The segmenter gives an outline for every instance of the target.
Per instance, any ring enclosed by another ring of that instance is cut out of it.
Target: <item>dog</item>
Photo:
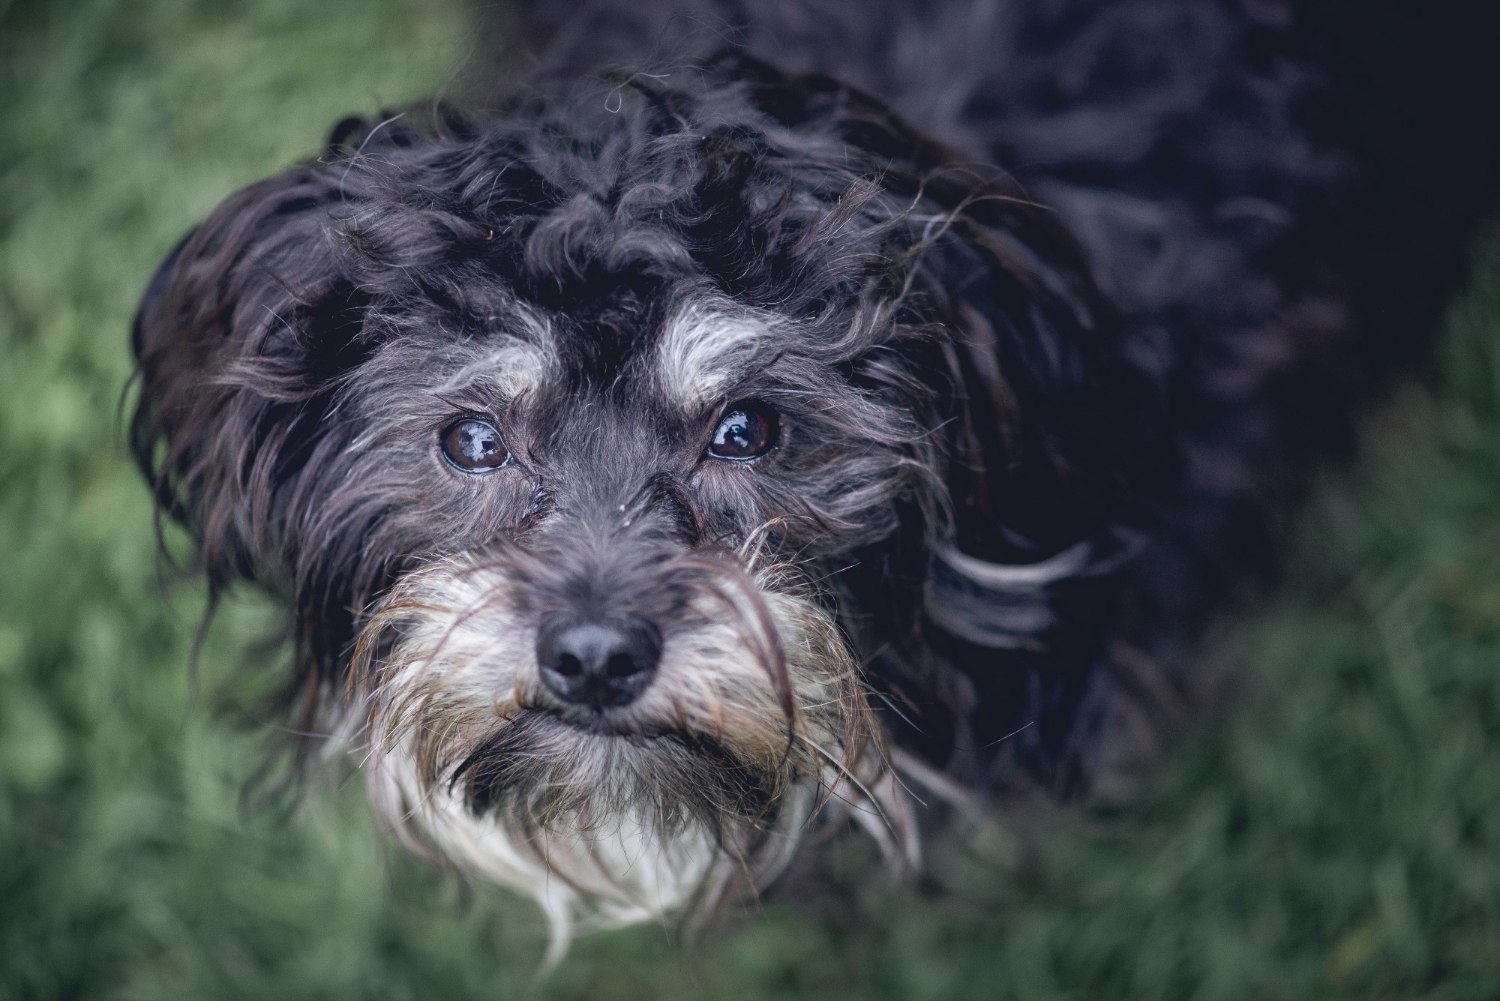
[[[1073,795],[1119,773],[1216,673],[1199,654],[1203,626],[1266,560],[1269,520],[1311,448],[1345,433],[1354,310],[1342,199],[1351,188],[1351,148],[1312,126],[1324,86],[1286,6],[1162,0],[654,2],[495,7],[483,38],[500,38],[505,54],[483,59],[473,109],[432,107],[339,124],[324,155],[232,194],[167,257],[149,286],[133,327],[140,390],[131,441],[163,514],[188,527],[213,595],[249,582],[282,596],[291,614],[295,671],[286,700],[306,757],[350,756],[364,773],[376,812],[410,847],[536,899],[561,946],[575,929],[704,914],[773,883],[816,829],[863,828],[900,868],[919,864],[922,842],[949,806],[1035,786]]]

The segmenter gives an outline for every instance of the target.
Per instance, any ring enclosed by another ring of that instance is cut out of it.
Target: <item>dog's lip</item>
[[[595,736],[642,739],[650,739],[670,736],[675,732],[672,728],[664,726],[643,726],[639,723],[626,720],[617,711],[578,709],[539,705],[526,707],[524,711],[551,720],[557,725]]]

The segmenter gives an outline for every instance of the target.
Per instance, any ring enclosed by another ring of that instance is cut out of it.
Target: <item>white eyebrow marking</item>
[[[516,330],[518,334],[506,334],[498,337],[486,349],[465,364],[435,390],[440,394],[456,392],[477,381],[484,381],[498,388],[504,396],[512,398],[524,392],[536,390],[553,375],[556,364],[554,333],[544,318],[518,304],[504,317],[506,326]]]
[[[664,392],[688,406],[702,406],[721,394],[729,383],[753,369],[756,357],[762,353],[766,342],[777,336],[777,326],[784,321],[777,317],[755,314],[727,302],[699,301],[688,305],[665,325],[658,349],[657,368]]]
[[[502,395],[511,398],[540,386],[547,377],[552,361],[550,352],[537,344],[512,336],[505,336],[457,370],[433,390],[436,395],[456,393],[473,384],[482,381],[498,388]]]

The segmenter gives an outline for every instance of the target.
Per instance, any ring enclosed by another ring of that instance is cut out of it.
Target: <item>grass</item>
[[[458,2],[273,1],[0,3],[0,399],[0,792],[0,999],[47,998],[658,998],[1123,999],[1492,998],[1500,995],[1500,318],[1500,233],[1477,250],[1472,280],[1449,314],[1430,379],[1405,387],[1377,419],[1360,463],[1326,475],[1294,531],[1285,581],[1257,615],[1248,643],[1249,676],[1231,712],[1185,741],[1141,795],[1124,806],[1001,817],[920,891],[854,880],[837,908],[796,906],[796,887],[697,948],[656,927],[583,940],[556,974],[535,979],[544,939],[531,907],[484,887],[468,888],[376,839],[357,783],[330,783],[290,817],[242,810],[240,795],[275,731],[252,707],[279,664],[242,655],[275,612],[249,597],[235,601],[211,635],[196,684],[185,667],[203,595],[194,585],[160,589],[147,495],[124,455],[116,406],[128,375],[128,317],[154,265],[178,236],[229,190],[316,150],[333,120],[439,91],[469,45]]]

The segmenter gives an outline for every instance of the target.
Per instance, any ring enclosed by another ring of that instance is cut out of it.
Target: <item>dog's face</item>
[[[868,100],[821,79],[786,80],[750,61],[732,58],[659,89],[632,87],[569,101],[529,97],[476,125],[361,127],[325,159],[252,186],[227,200],[162,267],[136,322],[142,391],[134,441],[165,508],[193,530],[214,588],[251,578],[285,594],[295,614],[299,722],[353,746],[381,814],[415,845],[536,896],[561,930],[582,913],[617,922],[706,906],[775,875],[814,815],[850,814],[898,854],[912,850],[913,823],[890,762],[905,741],[939,762],[960,737],[976,696],[955,658],[1040,647],[1057,627],[1053,586],[1087,570],[1095,544],[1119,527],[1143,410],[1074,252],[1048,215],[998,185],[947,168],[942,153]]]
[[[856,802],[885,787],[856,662],[841,634],[821,575],[829,560],[894,533],[896,500],[914,489],[911,417],[848,381],[849,358],[787,317],[738,305],[693,274],[640,289],[601,281],[598,304],[578,289],[567,312],[543,310],[507,291],[489,307],[482,328],[456,337],[452,317],[423,315],[401,336],[384,337],[342,399],[345,417],[363,430],[344,449],[337,472],[351,496],[329,498],[329,516],[349,518],[351,505],[382,504],[381,522],[402,519],[401,538],[380,545],[404,560],[356,641],[357,708],[378,801],[391,820],[419,822],[445,854],[550,900],[585,896],[615,920],[639,917],[714,895],[779,864],[820,796]]]

